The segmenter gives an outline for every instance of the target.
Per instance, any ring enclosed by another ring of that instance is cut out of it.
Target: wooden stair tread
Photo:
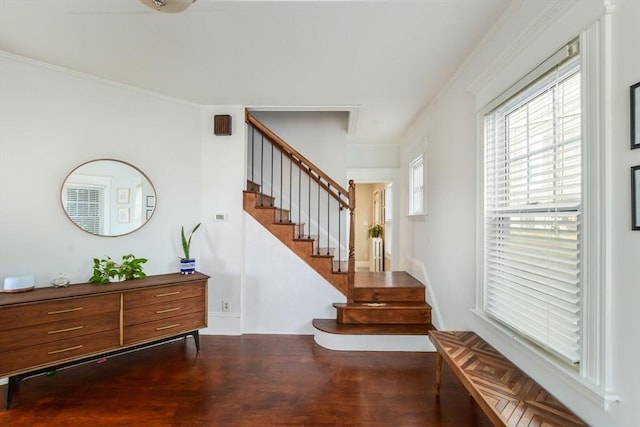
[[[354,276],[354,288],[373,288],[396,287],[413,287],[424,288],[424,285],[406,272],[402,271],[394,271],[390,272],[356,272]]]
[[[336,319],[314,319],[312,323],[315,328],[327,333],[343,335],[428,335],[429,330],[435,330],[432,324],[344,324],[338,323]]]
[[[333,306],[338,309],[351,309],[355,310],[362,309],[370,310],[381,309],[391,309],[395,308],[400,309],[417,309],[421,310],[427,308],[432,308],[427,302],[403,302],[385,301],[383,302],[365,302],[343,303],[334,303]]]

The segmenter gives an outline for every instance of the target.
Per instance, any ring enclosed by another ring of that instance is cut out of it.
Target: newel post
[[[349,240],[348,276],[348,289],[347,298],[348,302],[354,302],[354,286],[355,264],[355,217],[356,199],[355,184],[353,180],[349,180],[349,201],[350,217]]]

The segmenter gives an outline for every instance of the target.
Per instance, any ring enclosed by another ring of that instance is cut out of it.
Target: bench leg
[[[443,359],[441,354],[438,351],[436,354],[436,368],[435,375],[436,387],[435,392],[436,396],[440,396],[440,391],[442,372],[442,363]]]

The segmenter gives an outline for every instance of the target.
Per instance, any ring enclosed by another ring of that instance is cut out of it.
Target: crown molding
[[[533,42],[552,25],[555,23],[556,19],[564,14],[568,10],[576,4],[578,0],[571,0],[569,1],[558,1],[551,4],[545,11],[529,22],[529,24],[502,52],[467,88],[471,93],[476,94],[491,80],[497,76],[499,72],[505,68],[509,63],[513,62],[522,51]]]

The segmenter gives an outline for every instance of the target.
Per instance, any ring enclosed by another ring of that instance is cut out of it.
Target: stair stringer
[[[296,239],[294,235],[294,227],[297,225],[290,223],[274,223],[274,210],[277,208],[267,207],[256,207],[256,201],[258,197],[258,193],[244,191],[244,210],[254,218],[300,258],[309,265],[342,294],[346,297],[348,290],[348,273],[333,272],[333,256],[313,255],[312,250],[313,242],[309,240]]]

